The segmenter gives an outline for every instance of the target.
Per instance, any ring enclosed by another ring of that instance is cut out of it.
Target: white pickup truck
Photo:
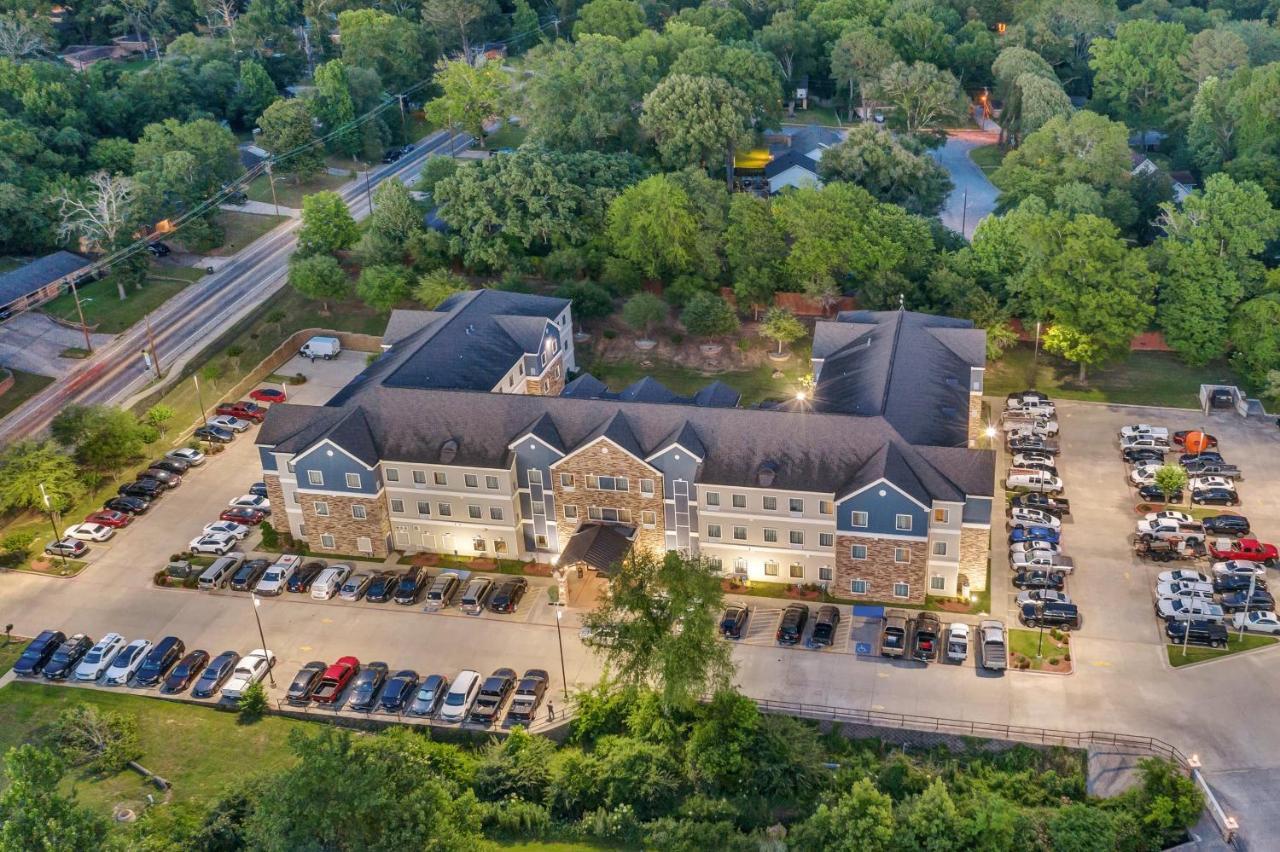
[[[994,620],[985,620],[980,622],[979,631],[981,654],[981,664],[984,669],[996,671],[1004,671],[1007,667],[1007,648],[1004,625],[1000,621]]]
[[[1024,490],[1052,494],[1062,493],[1063,488],[1062,480],[1057,476],[1046,471],[1023,468],[1009,468],[1004,487],[1008,490]]]

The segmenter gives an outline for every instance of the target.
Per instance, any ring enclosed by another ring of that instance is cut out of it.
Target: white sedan
[[[268,498],[252,494],[246,494],[230,501],[228,505],[232,507],[240,507],[254,509],[270,515],[270,502]]]
[[[205,461],[205,454],[199,450],[190,448],[177,448],[166,453],[166,458],[174,459],[185,462],[192,466],[197,466],[201,464]]]
[[[101,524],[89,523],[83,523],[66,527],[65,536],[83,541],[102,542],[108,540],[115,534],[115,529]]]
[[[1213,564],[1213,571],[1215,576],[1240,576],[1247,577],[1252,574],[1259,578],[1266,578],[1266,564],[1242,560],[1230,560]]]
[[[1156,577],[1159,584],[1178,582],[1197,583],[1212,583],[1211,578],[1200,572],[1183,569],[1177,569],[1170,571],[1162,572]]]
[[[261,681],[275,664],[276,659],[274,653],[268,650],[255,649],[240,660],[223,688],[222,693],[224,697],[233,701],[238,700],[250,686]]]
[[[1134,467],[1130,475],[1131,482],[1135,485],[1142,485],[1149,484],[1154,482],[1156,473],[1163,465],[1159,463],[1151,462],[1145,462]]]
[[[227,415],[223,415],[212,418],[206,422],[208,426],[216,427],[226,429],[238,433],[245,432],[252,425],[250,421]]]
[[[1197,583],[1177,581],[1168,583],[1161,583],[1156,586],[1156,595],[1162,599],[1193,598],[1205,600],[1212,600],[1215,592],[1211,583]]]
[[[1238,630],[1243,626],[1246,631],[1273,634],[1280,634],[1280,619],[1275,612],[1255,610],[1250,612],[1238,612],[1233,615],[1233,626]]]
[[[1055,516],[1037,509],[1011,508],[1009,516],[1009,524],[1013,527],[1042,526],[1057,530],[1061,525],[1060,519]]]
[[[1223,488],[1228,490],[1235,491],[1235,483],[1232,479],[1220,476],[1207,476],[1203,477],[1190,478],[1189,485],[1190,490],[1194,491],[1213,488]]]
[[[1011,556],[1015,554],[1023,554],[1037,551],[1041,551],[1050,554],[1061,554],[1061,546],[1057,544],[1045,541],[1022,541],[1010,545],[1010,552]]]
[[[1187,513],[1170,510],[1147,513],[1144,520],[1153,521],[1169,521],[1173,523],[1184,524],[1190,524],[1197,523],[1196,519]]]
[[[124,637],[120,633],[111,632],[102,637],[88,652],[75,669],[74,680],[88,682],[94,682],[107,670],[125,643]]]
[[[203,536],[222,534],[233,536],[238,541],[243,541],[248,535],[251,530],[247,526],[228,521],[218,521],[206,525],[203,529]]]
[[[103,681],[105,685],[126,685],[142,664],[152,646],[149,640],[138,639],[131,642],[116,656],[107,670]]]
[[[239,540],[233,535],[222,533],[217,533],[200,536],[190,542],[189,548],[192,553],[209,553],[221,556],[234,549]]]

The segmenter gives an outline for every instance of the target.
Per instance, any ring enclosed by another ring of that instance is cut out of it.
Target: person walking
[[[552,702],[548,699],[547,708],[547,714],[548,722],[554,721],[555,717],[554,707]]]

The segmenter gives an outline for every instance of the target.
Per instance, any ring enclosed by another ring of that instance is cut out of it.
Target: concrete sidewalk
[[[242,204],[220,204],[220,209],[224,211],[260,215],[277,215],[278,209],[278,215],[297,219],[302,214],[299,209],[287,207],[282,205],[278,207],[272,203],[249,200]]]

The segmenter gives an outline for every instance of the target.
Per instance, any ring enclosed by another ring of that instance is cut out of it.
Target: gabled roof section
[[[658,448],[650,454],[650,458],[673,445],[678,445],[695,456],[700,461],[706,458],[707,450],[692,423],[687,420],[682,423],[680,427],[661,442]]]
[[[678,401],[677,395],[656,379],[647,376],[630,385],[614,397],[623,401],[631,401],[661,403],[668,403]]]
[[[340,418],[320,439],[330,441],[370,467],[376,466],[380,458],[367,420],[361,408],[355,407],[347,412],[346,416]]]
[[[562,455],[566,453],[566,446],[552,418],[548,413],[544,413],[527,428],[520,433],[516,440],[511,441],[513,445],[520,439],[531,434],[543,443],[556,450]]]
[[[90,266],[90,261],[80,255],[67,251],[58,251],[39,258],[0,276],[0,306],[6,305],[72,273]]]
[[[741,394],[721,381],[714,381],[697,392],[693,398],[694,404],[703,407],[717,407],[732,408],[738,405],[741,398]]]
[[[825,359],[849,345],[863,335],[875,328],[875,324],[835,321],[820,321],[815,324],[814,336],[811,357],[815,359]]]
[[[391,312],[383,337],[382,343],[384,347],[390,347],[426,327],[447,314],[435,311],[424,311],[396,309]]]
[[[585,446],[600,437],[604,437],[638,458],[645,459],[645,453],[630,424],[626,415],[622,410],[618,410],[600,427],[580,442],[580,446]]]
[[[589,373],[583,373],[565,385],[560,396],[582,398],[598,398],[609,392],[605,384]]]
[[[493,317],[494,322],[520,347],[525,354],[537,353],[541,346],[548,322],[547,317],[501,315]]]
[[[631,550],[635,532],[634,527],[596,523],[584,523],[574,532],[565,546],[558,561],[562,565],[587,564],[606,576],[612,576]]]
[[[887,443],[880,447],[868,461],[859,467],[848,484],[837,497],[840,498],[862,490],[881,480],[886,480],[898,489],[927,506],[931,500],[930,494],[905,458],[903,452],[893,444]]]
[[[771,160],[765,167],[764,171],[766,178],[773,178],[794,167],[798,167],[817,176],[817,163],[805,154],[798,151],[788,151]]]

